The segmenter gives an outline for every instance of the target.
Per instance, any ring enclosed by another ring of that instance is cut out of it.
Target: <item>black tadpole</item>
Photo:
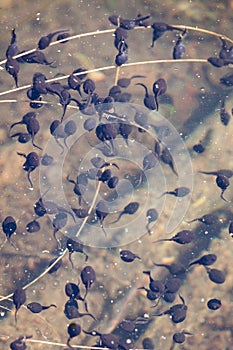
[[[112,224],[118,222],[120,220],[121,216],[127,214],[132,215],[137,211],[139,207],[139,203],[137,202],[132,202],[130,203],[126,206],[124,207],[123,211],[121,211],[118,217],[115,221],[112,222]]]
[[[119,178],[117,176],[113,176],[108,180],[107,184],[110,189],[112,189],[116,188],[119,182]]]
[[[23,163],[23,168],[27,173],[28,180],[32,189],[33,189],[33,185],[31,180],[30,177],[30,173],[36,169],[39,165],[40,164],[40,160],[38,154],[35,152],[31,152],[27,155],[23,153],[17,152],[18,155],[22,156],[27,159],[26,160],[24,164]]]
[[[118,48],[118,53],[115,58],[115,64],[119,67],[124,64],[128,61],[128,46],[124,39],[121,41],[120,42]]]
[[[224,195],[223,197],[225,191],[229,186],[230,185],[229,178],[224,175],[218,175],[216,179],[216,183],[218,187],[222,190],[220,197],[226,202],[230,202],[224,198]]]
[[[30,119],[26,125],[27,126],[27,130],[30,136],[31,136],[32,144],[35,147],[41,150],[42,150],[42,148],[34,143],[34,139],[35,135],[39,132],[40,128],[40,125],[37,119],[35,118],[31,118],[33,119]]]
[[[143,159],[143,171],[146,171],[151,169],[155,167],[158,163],[158,158],[156,153],[151,151],[145,155]]]
[[[54,304],[52,304],[48,306],[44,306],[37,302],[32,302],[28,304],[27,305],[28,310],[32,312],[33,313],[39,313],[44,310],[46,310],[52,307],[55,307],[56,309],[56,305]]]
[[[145,90],[144,104],[145,106],[146,107],[151,110],[155,110],[157,109],[157,105],[155,100],[155,96],[154,95],[150,95],[148,92],[148,90],[147,86],[141,83],[137,83],[136,85],[138,85],[142,86]]]
[[[113,15],[108,17],[109,21],[114,25],[116,25],[120,28],[122,28],[126,30],[130,30],[134,29],[135,26],[138,25],[142,24],[145,21],[150,18],[150,15],[145,16],[139,15],[138,15],[136,19],[124,19],[121,17],[117,15]]]
[[[132,79],[139,78],[145,78],[145,76],[139,75],[133,75],[132,77],[128,78],[122,78],[117,81],[117,85],[123,88],[127,88],[130,84]]]
[[[75,122],[72,120],[71,120],[67,122],[64,127],[64,131],[66,135],[64,138],[64,143],[67,149],[68,149],[68,144],[67,146],[66,139],[70,136],[71,136],[75,134],[77,130],[77,126]]]
[[[222,101],[221,99],[220,115],[220,119],[221,123],[225,126],[227,126],[231,118],[230,114],[229,114],[225,108],[225,99],[223,99]]]
[[[77,301],[73,298],[72,297],[66,302],[65,306],[64,311],[65,316],[69,319],[80,318],[85,316],[89,316],[90,317],[94,320],[96,321],[96,319],[92,314],[88,312],[84,313],[80,313],[78,309],[78,305]],[[78,299],[84,301],[84,304],[87,311],[87,309],[86,302],[81,297]]]
[[[171,275],[173,275],[173,276],[185,274],[187,270],[182,264],[178,263],[173,263],[169,265],[165,264],[162,264],[154,263],[155,266],[163,267],[167,268]]]
[[[84,285],[86,289],[86,292],[83,298],[84,300],[86,297],[88,292],[92,285],[96,280],[96,274],[94,270],[91,266],[86,266],[81,272],[81,278],[82,282]]]
[[[153,242],[153,243],[162,242],[172,241],[182,245],[191,243],[194,239],[195,237],[195,233],[193,231],[187,230],[183,230],[179,232],[174,236],[170,238],[166,239],[161,239]]]
[[[71,179],[70,178],[68,174],[67,178],[66,178],[68,182],[74,184],[73,192],[78,196],[78,201],[80,206],[81,205],[83,190],[84,192],[84,186],[86,186],[86,184],[84,184],[80,183],[78,176],[76,181],[75,181]]]
[[[164,195],[168,194],[173,195],[176,197],[183,197],[187,196],[190,192],[190,189],[186,187],[179,187],[177,188],[176,188],[172,191],[165,191],[160,197],[160,198]]]
[[[202,217],[196,218],[190,221],[187,221],[187,223],[191,223],[197,221],[198,221],[206,225],[207,226],[213,225],[217,225],[219,222],[218,217],[216,215],[212,214],[208,214],[204,215]]]
[[[13,297],[13,302],[15,306],[15,322],[17,325],[17,313],[20,308],[26,301],[26,295],[25,291],[21,288],[17,288],[14,293],[12,299]]]
[[[21,63],[38,64],[47,65],[51,66],[54,62],[49,62],[46,58],[43,52],[37,50],[31,53],[27,54],[26,54],[18,58],[17,57],[17,61]],[[20,52],[20,54],[22,53],[24,52]]]
[[[100,338],[100,342],[102,347],[104,347],[108,348],[112,350],[117,350],[119,345],[119,338],[115,335],[110,333],[106,334],[100,333],[94,330],[92,331],[87,331],[83,330],[84,333],[93,336],[99,336]]]
[[[166,292],[173,293],[177,293],[180,288],[182,284],[182,280],[180,278],[176,277],[173,277],[169,278],[166,282],[165,280],[165,284]]]
[[[208,267],[205,266],[205,268],[208,274],[209,279],[214,283],[219,284],[223,284],[225,281],[225,274],[220,270],[216,269],[212,269]]]
[[[115,151],[113,141],[115,139],[119,132],[119,125],[118,123],[114,123],[104,124],[100,123],[96,128],[95,132],[98,139],[103,142],[107,144],[106,141],[109,141],[112,149],[110,151],[114,152]]]
[[[146,291],[146,298],[151,301],[154,301],[160,298],[161,297],[161,293],[152,291],[152,290],[145,287],[139,287],[138,290],[142,290],[142,289]]]
[[[217,259],[217,256],[214,254],[207,254],[205,255],[204,255],[200,258],[190,263],[188,267],[190,267],[195,264],[204,265],[202,266],[207,266],[211,265],[215,263]]]
[[[149,225],[157,220],[159,215],[156,209],[152,208],[150,209],[148,209],[146,215],[147,222],[146,227],[146,229],[149,235],[153,234],[152,233],[149,227]]]
[[[196,144],[193,146],[193,151],[199,154],[202,154],[205,150],[205,146],[200,142]]]
[[[26,225],[26,228],[27,232],[32,233],[38,232],[40,229],[40,225],[38,221],[34,220],[30,222]]]
[[[183,38],[186,32],[186,29],[180,36],[179,34],[179,38],[177,40],[175,45],[173,49],[173,59],[181,59],[185,53],[186,50],[185,47],[182,42],[183,40]]]
[[[49,35],[43,36],[41,37],[38,43],[38,49],[43,50],[48,47],[52,40],[55,35],[65,32],[70,31],[67,29],[63,29],[65,30],[60,29],[62,30],[58,30],[48,34]]]
[[[154,42],[159,39],[162,35],[164,35],[166,31],[171,31],[175,30],[184,32],[182,31],[184,30],[174,26],[172,26],[163,22],[156,22],[152,24],[151,27],[153,30],[152,42],[151,47],[154,47]]]
[[[186,317],[188,307],[187,306],[185,303],[184,299],[183,299],[180,294],[179,296],[182,302],[182,304],[176,304],[171,307],[167,310],[161,313],[157,314],[153,314],[152,316],[156,316],[169,315],[171,316],[171,319],[173,323],[180,323],[184,321]]]
[[[233,237],[233,222],[232,220],[229,224],[228,231],[230,236]]]
[[[165,291],[165,286],[163,282],[159,280],[154,280],[151,276],[151,272],[149,271],[143,271],[143,273],[149,276],[149,281],[150,279],[149,286],[149,287],[152,292],[159,293],[161,294],[162,293]]]
[[[88,255],[83,251],[83,244],[81,242],[72,240],[71,238],[68,238],[66,244],[66,246],[69,252],[69,260],[71,264],[73,270],[74,264],[73,266],[72,255],[74,252],[78,252],[81,253],[85,255],[85,261],[86,263],[88,259]]]
[[[169,148],[164,148],[161,153],[160,158],[161,161],[165,164],[169,165],[169,166],[175,175],[178,176],[178,174],[176,170],[174,165],[173,158],[169,150],[167,149]]]
[[[80,293],[80,289],[79,286],[74,283],[68,282],[65,286],[65,293],[67,296],[67,297],[75,299],[75,298],[79,300],[84,300],[81,297]]]
[[[96,205],[95,212],[98,219],[100,223],[100,227],[101,227],[105,235],[106,237],[107,235],[103,225],[105,219],[109,213],[109,210],[107,205],[104,200],[100,200]]]
[[[11,236],[16,232],[17,226],[15,219],[11,216],[8,216],[3,220],[2,225],[2,229],[3,231],[6,236],[7,241],[16,249],[15,245],[14,244],[11,240]]]
[[[223,175],[228,178],[231,178],[233,175],[233,171],[229,169],[219,169],[221,170],[211,171],[200,171],[198,172],[202,174],[209,175],[218,176]]]
[[[18,137],[18,142],[24,144],[30,141],[31,139],[31,135],[27,133],[23,133],[19,132],[20,133],[16,133],[10,136],[11,138],[16,137]]]
[[[128,250],[121,250],[120,252],[120,256],[123,261],[128,263],[132,262],[136,259],[142,260],[141,259],[139,256]]]
[[[132,125],[131,125],[128,123],[121,123],[123,122],[119,123],[119,135],[121,135],[125,141],[127,146],[128,146],[128,138],[130,134],[132,131]]]
[[[34,112],[29,112],[25,114],[19,122],[17,122],[13,123],[10,127],[10,131],[14,126],[18,125],[23,124],[27,125],[31,120],[36,118],[36,113]]]
[[[77,336],[81,333],[81,328],[80,324],[79,324],[76,322],[72,322],[72,323],[68,325],[67,330],[67,331],[69,335],[69,337],[67,341],[67,346],[72,349],[73,348],[70,344],[71,339]]]
[[[221,300],[219,299],[214,298],[209,300],[208,299],[207,305],[210,310],[214,310],[214,311],[219,309],[222,305]]]
[[[66,226],[68,219],[68,217],[66,213],[64,212],[60,212],[55,215],[55,216],[52,223],[54,228],[53,235],[54,239],[57,241],[58,247],[59,248],[61,248],[61,244],[59,240],[57,239],[56,235],[58,231],[62,229],[62,228]]]
[[[15,340],[14,341],[10,343],[10,349],[13,350],[26,350],[27,346],[26,345],[26,340],[32,338],[32,336],[21,336]]]
[[[165,80],[166,79],[160,78],[154,82],[153,85],[153,90],[156,106],[156,108],[157,112],[159,108],[158,101],[158,96],[165,94],[165,93],[167,89],[167,84]]]
[[[175,344],[182,344],[184,343],[186,339],[186,335],[188,335],[192,336],[193,334],[187,331],[183,330],[184,331],[174,333],[173,336],[173,341],[171,346],[169,350],[173,350],[175,348]]]

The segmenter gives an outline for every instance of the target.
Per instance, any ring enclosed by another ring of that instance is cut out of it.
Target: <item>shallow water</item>
[[[145,298],[145,291],[136,289],[148,285],[148,277],[142,271],[153,269],[152,276],[157,279],[165,279],[169,273],[166,269],[154,267],[153,263],[170,263],[179,261],[187,266],[191,261],[208,251],[218,256],[216,267],[226,273],[226,283],[219,285],[210,282],[202,266],[193,267],[185,276],[179,293],[183,296],[188,307],[187,317],[183,324],[174,325],[168,316],[152,317],[133,334],[136,348],[142,348],[142,339],[149,336],[153,341],[156,349],[170,349],[173,333],[184,329],[194,334],[186,339],[182,349],[231,349],[232,340],[232,285],[231,266],[233,261],[232,252],[232,239],[228,233],[228,222],[233,220],[232,205],[220,199],[220,190],[215,183],[215,177],[198,174],[199,170],[233,169],[232,144],[233,125],[231,120],[227,126],[222,125],[219,118],[221,97],[227,96],[226,108],[229,112],[232,107],[232,89],[219,84],[219,78],[231,72],[231,67],[216,68],[206,63],[182,63],[178,61],[170,63],[150,64],[121,68],[119,77],[129,77],[136,74],[146,78],[133,80],[126,91],[132,93],[131,103],[145,111],[143,106],[144,90],[135,82],[142,82],[151,89],[154,81],[162,76],[167,82],[168,89],[165,97],[160,98],[159,113],[146,111],[150,126],[149,132],[140,133],[135,126],[127,144],[122,138],[116,141],[119,155],[109,160],[119,162],[119,169],[113,168],[113,172],[121,178],[117,203],[103,184],[100,189],[100,195],[116,205],[118,212],[105,219],[106,238],[98,222],[90,225],[84,220],[75,227],[75,233],[81,228],[80,237],[85,244],[84,250],[89,256],[88,264],[94,267],[98,278],[87,295],[88,308],[98,321],[85,316],[78,321],[86,331],[95,329],[102,333],[119,332],[116,327],[124,318],[134,319],[145,314],[160,313],[172,305],[161,301],[158,308],[150,309],[154,303]],[[1,249],[0,295],[4,296],[29,283],[46,270],[50,260],[58,256],[57,243],[54,239],[51,216],[40,218],[41,229],[38,233],[28,234],[25,225],[34,218],[33,206],[44,191],[44,178],[53,188],[52,198],[64,205],[64,195],[69,207],[78,207],[78,202],[72,191],[73,185],[65,181],[68,174],[75,179],[78,167],[83,171],[90,166],[90,160],[97,152],[97,140],[93,132],[83,136],[82,120],[77,109],[67,108],[65,120],[73,119],[78,121],[78,132],[67,141],[71,148],[63,153],[64,163],[58,147],[48,143],[50,139],[49,126],[52,121],[61,117],[62,109],[56,97],[47,95],[42,98],[49,103],[37,111],[41,129],[34,139],[49,154],[53,151],[57,164],[44,172],[42,167],[31,174],[35,189],[31,191],[22,167],[24,160],[15,153],[37,151],[30,143],[23,145],[8,136],[10,125],[19,120],[30,110],[24,89],[0,96],[1,100],[11,99],[17,101],[1,103],[1,124],[0,129],[1,151],[1,223],[8,214],[17,220],[17,233],[11,237],[18,250],[7,242]],[[208,2],[166,1],[160,4],[149,1],[114,1],[54,1],[48,5],[46,1],[23,2],[1,1],[0,45],[3,59],[10,40],[11,29],[15,28],[20,49],[33,49],[41,36],[60,28],[69,28],[71,35],[116,28],[108,22],[108,15],[118,14],[125,18],[133,18],[139,13],[152,15],[152,22],[164,21],[170,24],[196,26],[227,35],[231,38],[232,26],[232,2]],[[74,265],[73,271],[66,253],[61,268],[53,274],[46,274],[26,290],[28,302],[37,301],[44,305],[55,303],[58,309],[52,308],[38,315],[31,314],[24,306],[19,310],[17,327],[14,318],[14,308],[11,301],[2,301],[4,307],[10,308],[9,313],[2,309],[0,339],[1,349],[9,349],[9,343],[21,335],[34,336],[27,343],[27,349],[60,349],[57,345],[42,342],[67,343],[67,320],[63,312],[66,296],[63,288],[67,282],[79,283],[81,271],[86,264],[83,254],[73,253],[72,258]],[[44,73],[48,79],[55,77],[57,73],[69,74],[80,66],[90,69],[114,65],[115,49],[113,45],[113,33],[97,34],[49,47],[45,51],[48,61],[55,61],[54,67],[26,64],[20,65],[19,86],[31,84],[33,74],[39,71]],[[171,58],[172,48],[177,38],[174,33],[165,34],[151,49],[152,30],[147,28],[129,32],[129,63],[150,60]],[[142,182],[137,187],[137,177],[142,168],[142,157],[153,148],[154,143],[161,135],[155,127],[167,125],[172,135],[162,137],[164,145],[171,147],[171,151],[179,177],[174,174],[169,166],[160,162],[158,166],[145,172]],[[221,45],[219,38],[190,30],[185,37],[186,53],[185,58],[206,58],[219,52]],[[93,73],[88,76],[95,81],[99,96],[106,96],[109,89],[114,83],[116,68]],[[196,235],[194,243],[182,246],[172,242],[151,243],[158,239],[172,236],[184,229],[193,229]],[[126,204],[133,201],[140,202],[140,210],[133,216],[123,215],[119,223],[112,228],[112,224]],[[218,214],[219,224],[209,228],[197,221],[188,225],[187,221],[208,213]],[[191,196],[178,199],[169,195],[159,198],[162,193],[179,186],[188,186],[192,191]],[[155,207],[159,213],[158,222],[149,226],[153,232],[151,236],[146,232],[145,212],[149,207]],[[119,248],[133,250],[141,259],[128,264],[119,258]],[[4,71],[0,71],[1,92],[14,89],[13,78]],[[93,345],[97,339],[82,334],[70,342],[75,345]],[[219,311],[209,311],[206,305],[207,300],[215,297],[221,299],[223,304]],[[206,150],[203,154],[193,153],[192,146],[200,141],[205,142]],[[56,234],[64,249],[66,240],[64,233],[72,234],[68,227]],[[98,185],[93,184],[87,190],[86,199],[90,203]],[[225,193],[226,199],[233,201],[232,184]],[[124,105],[123,109],[133,123],[133,112]],[[15,130],[24,130],[24,126],[17,126]],[[74,225],[69,216],[69,227]],[[1,243],[6,238],[2,232]],[[86,291],[80,283],[82,294]],[[174,303],[179,302],[178,294]]]

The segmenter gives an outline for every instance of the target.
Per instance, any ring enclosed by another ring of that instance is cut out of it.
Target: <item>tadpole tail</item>
[[[160,296],[155,304],[150,307],[153,308],[157,307],[161,299],[162,295],[160,295]]]
[[[11,239],[12,238],[7,238],[7,241],[11,244],[9,245],[13,246],[15,250],[19,250],[18,249],[14,243]]]
[[[11,125],[9,130],[10,132],[12,128],[17,125],[22,124],[24,123],[21,121],[20,122],[16,122]]]
[[[69,337],[66,344],[69,348],[70,349],[75,349],[70,345],[71,337]]]
[[[191,223],[197,221],[198,221],[198,219],[194,219],[190,221],[186,221],[187,223]]]
[[[21,133],[19,132],[17,133],[16,133],[10,136],[10,135],[8,136],[12,138],[15,137],[19,136]]]
[[[61,121],[62,123],[66,112],[67,106],[66,104],[64,107],[63,105],[63,113],[61,119]]]
[[[62,150],[62,154],[64,152],[64,148],[57,138],[55,138],[56,143],[57,143]]]
[[[149,276],[150,276],[150,271],[143,271],[143,273]]]
[[[154,241],[152,243],[164,242],[171,241],[171,239],[162,239]]]
[[[52,307],[56,307],[54,308],[58,307],[54,304],[52,304],[48,306],[42,306],[42,310],[46,310]]]
[[[74,180],[70,179],[69,175],[68,174],[66,178],[67,180],[67,181],[71,183],[76,185],[76,182]]]
[[[226,190],[223,190],[220,196],[220,198],[224,200],[225,202],[230,203],[230,201],[229,201],[223,196],[225,191]]]
[[[111,224],[115,224],[114,223],[118,222],[124,213],[125,212],[121,212],[118,217],[115,221],[111,222]]]
[[[137,83],[134,85],[139,85],[143,87],[145,89],[145,93],[147,97],[149,95],[147,86],[145,84],[141,83]]]
[[[83,301],[86,312],[89,313],[87,303],[83,298],[81,300]]]
[[[16,88],[20,87],[18,85],[18,77],[16,73],[14,73],[13,76],[15,82]]]
[[[198,260],[195,261],[190,263],[187,268],[189,268],[194,265],[197,264],[198,264]]]
[[[152,235],[152,232],[149,227],[150,223],[148,222],[146,226],[147,233],[150,235]]]
[[[79,313],[79,317],[89,316],[96,321],[98,320],[92,315],[93,314],[86,312],[88,313]]]
[[[163,197],[164,195],[169,194],[173,194],[175,193],[170,191],[166,191],[162,193],[160,197],[158,197],[159,199]]]
[[[30,177],[30,173],[32,172],[28,171],[27,176],[28,180],[30,184],[30,188],[33,190],[34,189],[32,181]]]
[[[61,248],[61,244],[60,240],[57,239],[56,235],[59,230],[55,228],[53,234],[53,236],[56,241],[58,246],[58,250],[62,249]]]
[[[59,34],[70,31],[70,29],[61,29],[59,30],[58,30],[52,33],[48,34],[48,37],[52,39],[52,38],[58,34]]]
[[[27,157],[25,153],[17,152],[18,155],[23,157],[26,158],[27,158]]]
[[[64,143],[67,149],[68,151],[69,149],[69,148],[66,141],[68,136],[67,135],[64,139]]]
[[[44,150],[42,148],[34,143],[34,136],[32,136],[32,145],[40,150]]]
[[[198,173],[199,173],[207,175],[216,175],[216,172],[212,172],[202,171],[198,171]]]
[[[17,312],[18,310],[16,308],[15,313],[15,327],[17,324]]]
[[[72,271],[74,267],[72,259],[72,252],[69,252],[69,262],[70,260]]]
[[[83,297],[83,301],[85,302],[86,297],[88,293],[88,290],[87,287],[85,293]]]
[[[156,109],[158,112],[159,108],[157,96],[154,96],[154,98],[156,106]]]
[[[104,228],[102,223],[101,222],[100,226],[104,233],[105,237],[107,237],[107,234]]]

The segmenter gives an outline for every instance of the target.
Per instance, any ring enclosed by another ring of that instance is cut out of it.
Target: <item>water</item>
[[[143,106],[143,89],[133,83],[142,82],[151,90],[153,82],[160,77],[166,79],[168,88],[166,100],[161,95],[159,113],[146,111],[150,125],[167,125],[172,129],[171,138],[164,138],[164,143],[169,146],[179,174],[179,180],[169,167],[163,164],[146,172],[146,177],[140,186],[134,186],[128,181],[127,173],[136,181],[142,165],[142,157],[153,148],[154,142],[160,135],[151,126],[150,133],[139,133],[135,125],[127,147],[122,137],[116,142],[121,155],[110,159],[119,163],[119,169],[112,169],[115,174],[121,177],[120,198],[116,206],[122,210],[126,202],[138,201],[141,209],[134,216],[124,215],[112,234],[111,222],[117,218],[117,214],[112,214],[103,223],[108,235],[106,239],[99,224],[89,225],[84,222],[81,237],[87,245],[84,249],[89,256],[88,264],[95,268],[98,277],[87,296],[88,310],[96,316],[97,323],[87,316],[79,320],[84,330],[95,329],[104,333],[112,332],[123,318],[135,319],[139,315],[158,313],[167,309],[172,305],[161,302],[158,308],[151,309],[153,303],[146,299],[144,290],[137,291],[137,287],[148,286],[148,277],[141,272],[153,269],[153,263],[169,263],[178,261],[186,265],[208,250],[218,255],[216,267],[226,272],[226,282],[222,285],[217,285],[209,281],[203,267],[195,267],[185,276],[180,292],[189,307],[185,323],[174,326],[168,316],[151,318],[149,322],[137,328],[135,348],[140,348],[144,337],[151,337],[157,349],[170,348],[173,332],[184,329],[194,334],[187,338],[183,348],[228,349],[232,342],[229,330],[232,326],[230,314],[232,303],[230,294],[232,283],[230,268],[232,259],[231,239],[227,231],[228,222],[232,219],[231,204],[222,201],[214,177],[197,174],[198,170],[232,169],[232,119],[227,127],[222,125],[219,118],[220,98],[227,95],[226,108],[232,110],[232,89],[219,85],[219,78],[232,71],[230,67],[216,68],[206,63],[182,63],[178,61],[171,63],[149,64],[121,68],[120,77],[129,77],[135,74],[144,75],[143,79],[133,80],[127,91],[132,93],[132,104]],[[36,151],[30,144],[23,145],[8,137],[9,126],[30,110],[25,95],[25,90],[4,94],[0,99],[14,99],[18,102],[6,102],[1,104],[1,203],[1,222],[8,214],[17,219],[17,234],[12,237],[18,251],[6,242],[1,251],[0,295],[4,296],[25,285],[44,272],[52,258],[58,256],[57,244],[53,237],[52,222],[48,216],[40,219],[41,230],[34,234],[26,233],[25,225],[33,219],[33,206],[43,192],[43,173],[36,170],[31,174],[35,189],[31,191],[22,167],[24,160],[15,153]],[[20,49],[33,49],[41,36],[59,28],[70,28],[71,35],[113,28],[108,21],[108,15],[119,14],[126,18],[133,18],[139,13],[152,15],[153,21],[164,21],[168,23],[196,26],[228,35],[232,20],[230,11],[226,16],[224,2],[216,5],[178,1],[175,5],[167,1],[162,4],[130,1],[127,6],[122,2],[104,2],[80,3],[54,1],[49,5],[45,2],[30,3],[26,1],[19,5],[4,2],[2,6],[1,37],[2,60],[10,39],[11,28],[15,27]],[[54,303],[58,306],[35,316],[24,307],[19,310],[17,328],[12,311],[6,316],[4,309],[1,315],[1,349],[9,349],[9,343],[21,335],[33,335],[32,340],[66,343],[68,337],[66,329],[68,321],[63,312],[66,299],[64,288],[66,282],[79,283],[81,270],[85,265],[85,256],[76,252],[71,256],[76,268],[72,269],[66,253],[61,268],[52,275],[47,274],[26,290],[28,302],[37,301],[44,305]],[[33,74],[39,71],[44,73],[49,80],[58,73],[69,74],[80,66],[90,69],[114,65],[115,51],[112,32],[74,40],[69,43],[52,46],[44,51],[49,62],[55,60],[56,69],[48,66],[20,65],[19,86],[31,84]],[[61,180],[65,190],[60,192],[58,173],[62,159],[59,155],[60,149],[53,148],[58,167],[51,167],[52,181],[47,167],[45,175],[53,184],[56,179],[56,198],[63,206],[63,192],[69,205],[78,207],[77,199],[73,197],[72,185],[66,182],[67,175],[77,176],[76,169],[81,165],[83,171],[90,166],[89,159],[97,153],[94,131],[87,137],[82,136],[83,130],[80,124],[77,133],[66,142],[70,145],[75,142],[70,150],[64,152],[64,165]],[[129,32],[129,62],[171,58],[172,48],[177,38],[174,33],[165,34],[151,49],[152,29],[141,29]],[[184,40],[187,52],[186,58],[206,58],[219,52],[221,45],[219,38],[197,32],[189,31]],[[35,140],[45,151],[53,151],[47,143],[50,137],[49,126],[52,121],[61,117],[62,109],[56,97],[47,95],[42,98],[49,103],[37,111],[41,129]],[[110,87],[114,85],[115,69],[89,74],[95,82],[99,96],[106,96]],[[170,237],[183,229],[193,229],[197,235],[194,244],[182,246],[169,242],[150,244],[157,239]],[[158,198],[162,192],[184,185],[193,188],[192,196],[178,200],[170,196]],[[207,227],[199,223],[188,224],[187,221],[208,213],[216,213],[220,219],[217,227]],[[160,214],[150,237],[145,231],[145,213],[149,207],[156,207]],[[130,264],[123,263],[119,256],[119,248],[130,249],[142,258]],[[12,77],[2,70],[1,75],[1,92],[14,88]],[[223,306],[219,311],[209,311],[206,306],[207,300],[215,296],[222,300]],[[70,343],[78,345],[93,345],[96,339],[82,333]],[[80,113],[75,109],[67,108],[65,122],[74,118],[81,124]],[[206,141],[206,151],[202,154],[195,154],[191,147],[200,141]],[[164,279],[169,272],[156,266],[152,273],[153,278]],[[33,343],[28,339],[28,349],[46,349],[50,346],[42,343]],[[101,186],[100,193],[104,198],[111,198],[111,191],[107,191],[105,186]],[[232,201],[232,189],[230,185],[225,194],[227,199]],[[93,189],[97,185],[92,183],[87,198],[91,203]],[[64,248],[66,240],[58,231],[57,236]],[[11,309],[13,303],[4,301],[4,305]],[[60,348],[55,345],[50,345],[51,349]],[[74,224],[69,216],[69,226]],[[132,110],[129,115],[133,122]],[[83,294],[85,289],[80,285]]]

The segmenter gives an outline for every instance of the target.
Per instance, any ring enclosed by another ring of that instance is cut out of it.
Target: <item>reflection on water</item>
[[[67,324],[73,322],[64,315],[64,306],[68,299],[64,289],[67,282],[79,284],[82,297],[85,293],[85,283],[81,282],[80,273],[86,265],[92,266],[96,273],[96,281],[91,284],[86,298],[87,306],[79,300],[80,313],[92,313],[97,321],[88,316],[76,319],[86,331],[96,330],[101,333],[113,332],[121,339],[131,338],[137,348],[142,348],[143,338],[150,337],[156,348],[172,348],[172,335],[184,329],[194,335],[186,337],[185,346],[195,349],[199,346],[203,348],[227,349],[232,342],[229,331],[232,325],[228,306],[212,312],[207,307],[207,300],[218,297],[225,306],[231,305],[230,295],[232,280],[229,267],[232,257],[228,226],[232,218],[232,182],[223,195],[229,202],[220,199],[221,189],[216,186],[216,177],[197,172],[233,168],[231,140],[232,120],[225,126],[220,119],[221,101],[225,100],[225,110],[230,113],[232,106],[232,85],[220,84],[219,79],[231,73],[232,67],[217,68],[202,62],[176,62],[121,67],[119,78],[129,78],[135,74],[146,77],[133,79],[127,88],[121,90],[131,96],[129,104],[121,102],[120,107],[95,116],[96,122],[116,124],[117,136],[96,136],[95,129],[88,131],[82,125],[89,116],[79,112],[74,101],[69,104],[63,121],[74,120],[78,130],[67,137],[68,150],[62,136],[58,140],[63,147],[58,146],[49,130],[52,120],[60,120],[63,111],[56,94],[42,94],[43,107],[35,110],[41,128],[35,136],[35,143],[43,147],[43,151],[34,148],[31,143],[22,144],[9,136],[10,126],[31,110],[25,93],[28,87],[0,95],[1,100],[10,100],[1,104],[1,119],[0,138],[2,147],[1,158],[1,222],[9,215],[16,219],[17,231],[10,237],[16,248],[7,242],[2,231],[0,293],[3,297],[28,284],[43,273],[42,277],[26,289],[27,303],[36,301],[44,305],[56,304],[56,307],[35,315],[22,306],[17,315],[17,327],[14,320],[14,309],[11,299],[1,301],[1,349],[8,349],[10,342],[22,335],[34,337],[25,341],[31,349],[59,348],[59,345],[49,345],[41,342],[67,343]],[[13,4],[9,1],[2,4],[1,37],[2,60],[9,44],[12,28],[16,28],[17,41],[20,51],[34,48],[41,36],[63,28],[70,29],[70,35],[109,29],[114,31],[99,35],[98,33],[47,48],[44,53],[53,66],[20,64],[19,87],[31,84],[33,73],[42,72],[47,79],[60,78],[60,83],[66,85],[68,80],[61,78],[80,67],[90,70],[95,68],[113,66],[105,71],[89,73],[87,77],[94,80],[98,96],[106,97],[115,80],[116,70],[114,63],[117,52],[113,45],[115,28],[108,21],[108,15],[119,14],[124,18],[134,18],[139,13],[152,16],[151,23],[164,21],[176,25],[197,26],[230,36],[231,13],[225,14],[223,2],[217,7],[211,3],[187,3],[182,2],[157,4],[149,1],[111,2],[70,2],[53,1],[49,4],[42,2]],[[150,315],[162,313],[173,305],[181,302],[178,295],[173,303],[166,303],[162,298],[154,309],[150,308],[156,303],[146,298],[149,277],[142,273],[150,270],[152,279],[166,281],[170,277],[168,269],[153,265],[178,263],[185,266],[208,251],[215,253],[218,259],[214,267],[224,272],[226,279],[224,285],[211,282],[203,266],[196,266],[179,276],[182,282],[179,292],[188,308],[186,319],[174,327],[171,320],[165,315],[158,318]],[[172,58],[172,51],[180,32],[167,31],[151,49],[152,31],[149,27],[128,32],[128,63]],[[204,33],[188,30],[182,41],[186,48],[185,59],[192,58],[205,59],[219,54],[222,44],[218,38]],[[30,174],[34,185],[33,192],[29,187],[23,165],[25,161],[16,152],[27,154],[32,151],[53,156],[54,161],[51,166],[42,165]],[[162,76],[169,86],[165,95],[159,97],[159,112],[150,111],[143,106],[144,90],[135,83],[144,83],[151,95],[153,83]],[[186,229],[194,231],[196,237],[192,243],[183,245],[170,242],[151,243],[155,240],[172,237],[178,232]],[[191,194],[182,198],[171,196],[160,197],[162,193],[183,186],[189,187]],[[110,189],[107,182],[99,179],[106,168],[119,180],[119,186]],[[128,264],[120,259],[120,248],[130,250],[142,259]],[[206,225],[199,222],[187,223],[206,214],[216,214],[218,219],[217,225]],[[99,339],[82,333],[78,337],[71,340],[71,344],[92,345]],[[14,87],[12,77],[1,69],[1,93]],[[136,320],[136,329],[128,333],[118,326],[123,319]],[[68,257],[67,236],[85,245],[72,247],[73,270]],[[155,208],[159,218],[150,225],[151,236],[147,233],[148,210]],[[39,202],[43,206],[43,199],[50,214],[35,216],[34,205]],[[63,262],[55,273],[48,273],[48,265],[54,258]],[[26,225],[33,220],[39,221],[40,231],[32,233],[27,232]],[[104,167],[94,167],[90,160],[99,156],[106,160]],[[70,91],[75,99],[89,98],[80,84],[81,97],[78,92]],[[95,206],[100,200],[107,204],[108,211],[96,211]],[[206,147],[203,153],[195,153],[192,146],[200,142]],[[124,211],[128,203],[139,203],[138,211]],[[80,199],[84,217],[75,217],[71,208],[80,209]],[[74,183],[67,182],[67,175],[76,182],[77,175],[80,187],[74,192]],[[28,125],[17,125],[14,132],[25,133]],[[157,161],[149,163],[144,158],[153,153]],[[161,153],[168,150],[171,160],[162,159]],[[130,128],[128,136],[121,131],[126,123]],[[82,250],[90,257],[86,262]],[[125,102],[129,95],[124,94],[122,98]],[[113,224],[123,211],[119,221]],[[52,236],[55,231],[57,240]]]

